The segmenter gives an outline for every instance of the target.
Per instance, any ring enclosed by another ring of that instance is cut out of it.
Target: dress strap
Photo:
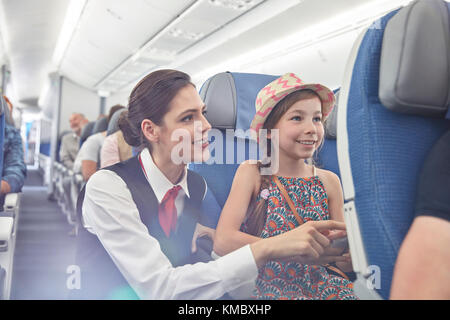
[[[288,204],[288,205],[290,208],[292,213],[296,219],[299,224],[300,225],[301,225],[305,222],[304,221],[300,215],[299,215],[293,202],[283,185],[279,180],[277,176],[273,175],[273,179],[280,191],[283,196]]]
[[[313,176],[314,176],[318,175],[316,173],[316,168],[313,164]]]

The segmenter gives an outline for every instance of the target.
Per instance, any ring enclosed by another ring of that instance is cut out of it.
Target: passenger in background
[[[450,177],[450,131],[447,131],[434,146],[424,163],[419,180],[415,213],[416,216],[400,248],[396,263],[392,282],[390,299],[435,299],[450,300],[450,294]]]
[[[8,110],[5,125],[4,145],[2,178],[1,182],[0,199],[0,205],[3,207],[5,195],[9,193],[15,193],[20,192],[24,183],[26,175],[26,166],[24,160],[23,145],[20,130],[14,127],[14,124],[12,118],[13,105],[6,96],[3,96],[8,106]]]
[[[106,138],[101,149],[101,157],[100,155],[101,162],[100,169],[114,164],[120,162],[127,160],[132,157],[132,148],[124,139],[122,131],[120,129],[114,133],[106,137]]]
[[[80,113],[73,113],[69,119],[70,125],[72,132],[67,134],[62,137],[60,151],[60,162],[67,168],[73,170],[73,165],[79,149],[80,139],[81,132],[83,127],[88,123],[88,119],[86,119],[84,115]]]
[[[256,100],[256,114],[251,124],[251,128],[259,138],[261,129],[267,130],[268,141],[260,140],[259,144],[267,143],[267,151],[271,150],[271,140],[277,131],[279,135],[279,146],[273,155],[269,153],[268,164],[245,162],[237,169],[230,193],[222,212],[217,228],[213,250],[220,255],[226,254],[243,246],[258,241],[262,238],[270,238],[320,220],[344,221],[343,210],[343,196],[339,179],[335,174],[328,170],[318,169],[312,164],[307,164],[307,159],[312,159],[317,149],[322,145],[324,137],[323,121],[330,114],[335,102],[334,95],[331,90],[320,84],[305,84],[292,73],[287,73],[269,84],[258,93]],[[347,261],[338,261],[327,258],[326,250],[332,250],[327,254],[338,255],[333,248],[322,249],[317,242],[312,249],[318,255],[324,254],[323,262],[311,264],[294,261],[270,261],[260,269],[253,297],[259,299],[356,299],[351,283],[345,272],[352,271],[350,256],[346,254]],[[275,172],[268,173],[261,170],[278,162]]]
[[[74,164],[73,169],[75,173],[81,173],[83,177],[84,181],[88,181],[92,174],[93,174],[99,169],[100,163],[100,151],[106,136],[106,131],[102,131],[89,137],[83,144],[80,149],[75,160]],[[125,108],[124,106],[120,105],[116,105],[110,108],[109,114],[107,118],[109,123],[109,121],[114,113],[119,110]]]

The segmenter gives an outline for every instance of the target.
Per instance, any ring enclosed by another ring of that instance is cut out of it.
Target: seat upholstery
[[[92,134],[95,134],[101,132],[106,131],[108,127],[108,119],[105,117],[98,119],[95,123],[92,130]]]
[[[81,132],[80,139],[80,147],[84,142],[92,133],[95,123],[95,121],[90,121],[92,122],[88,122],[83,128]]]
[[[344,196],[349,203],[353,202],[357,213],[362,244],[368,265],[379,267],[382,286],[375,288],[382,298],[389,298],[393,270],[398,251],[414,217],[415,197],[419,171],[427,154],[435,142],[449,127],[449,122],[445,120],[394,112],[385,107],[380,101],[379,90],[380,58],[385,30],[392,19],[399,15],[397,10],[386,15],[367,29],[360,45],[354,64],[349,64],[351,74],[350,83],[343,83],[341,90],[341,100],[339,104],[338,137],[339,164],[344,186]],[[441,15],[439,11],[448,8],[448,3],[437,1],[417,1],[401,10],[410,10],[411,16],[424,17],[420,10],[434,10],[435,14],[431,20],[419,22],[419,27],[424,28],[435,19],[448,19],[448,15]],[[421,81],[430,81],[434,75],[414,74]],[[418,39],[412,48],[427,46],[427,39]],[[343,154],[348,157],[351,166],[347,167]],[[405,42],[399,41],[397,45],[402,46]],[[426,50],[433,50],[433,47],[426,47]],[[351,249],[357,246],[350,243]],[[349,218],[355,212],[349,212]],[[400,25],[411,22],[407,20]],[[368,271],[358,270],[363,273]],[[350,233],[358,231],[354,229]]]

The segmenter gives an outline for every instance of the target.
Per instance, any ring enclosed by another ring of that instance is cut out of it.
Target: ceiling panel
[[[128,77],[127,83],[132,82],[137,79],[135,75],[140,68],[140,75],[147,72],[151,69],[162,65],[166,65],[176,59],[178,54],[206,38],[238,17],[244,14],[264,1],[262,0],[204,0],[197,1],[185,12],[162,30],[152,39],[146,43],[142,43],[141,50],[134,56],[131,50],[128,58],[140,63],[137,68],[132,64],[124,63],[118,64],[114,72],[109,75],[111,77],[117,77],[117,73],[124,71],[124,77]],[[107,82],[108,76],[95,86],[101,90],[121,90],[120,85],[114,88],[113,84]],[[244,4],[238,9],[230,7],[230,3],[235,5],[238,4]]]
[[[162,28],[184,10],[185,6],[193,2],[177,0],[165,1],[163,6],[161,1],[139,0],[90,0],[80,20],[79,25],[67,50],[66,55],[61,65],[61,72],[76,82],[86,87],[91,88],[114,68],[136,51]]]
[[[4,20],[1,25],[4,29],[2,31],[5,35],[10,71],[11,69],[11,78],[15,93],[15,101],[17,101],[19,106],[26,104],[36,106],[38,98],[48,74],[51,70],[51,60],[56,41],[64,19],[68,4],[68,0],[42,0],[38,1],[32,0],[3,0],[1,4],[3,12]]]

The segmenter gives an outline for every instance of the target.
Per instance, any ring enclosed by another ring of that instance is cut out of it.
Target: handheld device
[[[344,252],[348,247],[348,241],[347,237],[342,237],[344,238],[341,238],[333,240],[330,246],[330,247],[335,248],[341,248]]]

